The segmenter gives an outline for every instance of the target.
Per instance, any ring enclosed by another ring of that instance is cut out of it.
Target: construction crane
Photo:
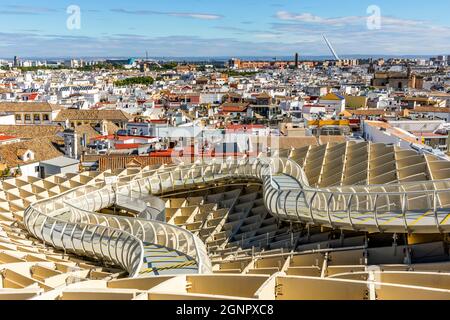
[[[335,51],[333,47],[325,35],[324,33],[323,36],[323,37],[327,45],[330,50],[336,61],[340,61],[341,60]]]
[[[162,67],[158,61],[154,59],[150,59],[149,56],[148,51],[146,51],[146,56],[145,60],[146,62],[150,62],[157,66],[157,67],[162,68]]]

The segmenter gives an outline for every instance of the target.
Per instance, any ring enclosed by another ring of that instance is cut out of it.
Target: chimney
[[[78,144],[77,135],[74,130],[68,129],[66,129],[63,134],[64,134],[65,155],[67,157],[74,159],[78,159]]]
[[[83,133],[82,140],[82,146],[85,147],[87,146],[87,134],[85,133]]]
[[[103,136],[107,136],[108,134],[107,125],[107,121],[105,120],[104,119],[101,123],[101,133]]]

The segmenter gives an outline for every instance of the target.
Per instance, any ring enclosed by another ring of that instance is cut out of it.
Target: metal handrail
[[[195,254],[193,254],[187,250],[189,252],[185,252],[179,247],[175,246],[169,248],[171,249],[180,251],[187,254],[196,260],[201,271],[202,267],[207,272],[210,268],[210,264],[205,257],[206,248],[200,248],[205,245],[201,242],[197,241],[196,237],[190,232],[185,229],[159,221],[149,221],[144,219],[134,218],[130,219],[123,217],[116,217],[128,222],[126,223],[141,221],[141,223],[150,223],[161,228],[169,236],[169,230],[170,232],[170,238],[173,238],[177,239],[178,235],[183,235],[185,239],[190,239],[193,244],[193,249],[195,250]],[[134,184],[140,186],[141,182],[148,182],[150,177],[143,178],[134,180],[125,185],[120,185],[120,187],[111,188],[114,193],[114,199],[117,199],[116,195],[123,195],[122,191],[125,189],[131,194],[134,190],[132,188]],[[100,208],[87,207],[87,212],[99,210]],[[165,209],[165,203],[160,200],[160,209],[161,211]],[[159,185],[162,185],[161,180],[161,174],[155,173],[158,175]],[[69,205],[77,208],[77,204],[67,203]],[[94,191],[99,193],[103,190]],[[166,242],[164,245],[169,246]],[[112,190],[106,190],[110,192]],[[75,201],[80,198],[73,200]],[[83,196],[87,197],[88,195]]]
[[[71,213],[70,221],[82,211],[87,215],[97,221],[100,219],[107,221],[106,216],[81,209],[76,205],[70,203],[66,200],[72,195],[82,193],[76,200],[86,196],[87,206],[90,207],[87,196],[89,189],[92,189],[100,195],[102,191],[109,186],[104,182],[96,184],[98,186],[88,185],[78,187],[51,198],[38,201],[30,206],[24,215],[24,221],[27,228],[32,234],[44,241],[46,236],[43,232],[39,233],[35,232],[37,218],[31,223],[30,218],[35,212],[44,217],[44,221],[40,223],[40,229],[42,232],[50,218],[53,223],[50,237],[52,246],[56,245],[53,238],[54,225],[58,223],[64,224],[62,229],[65,233],[68,225],[73,225],[70,239],[73,248],[75,247],[73,239],[76,227],[83,227],[82,240],[84,240],[86,229],[94,227],[95,232],[100,229],[104,231],[100,236],[100,242],[103,238],[104,234],[108,231],[113,235],[118,233],[117,242],[120,238],[129,239],[133,239],[139,243],[140,249],[139,266],[130,266],[122,261],[114,261],[129,272],[131,276],[136,276],[143,262],[143,257],[144,253],[143,242],[136,236],[123,230],[111,227],[109,221],[106,226],[93,223],[89,220],[89,224],[82,221],[72,224],[63,219],[58,219],[48,215],[46,211],[42,209],[43,205],[49,204],[53,206],[54,211],[57,201],[60,200],[67,206],[78,213],[74,214],[69,211],[65,210],[65,213]],[[210,262],[207,257],[206,248],[199,248],[205,245],[191,233],[188,231],[179,227],[159,222],[152,222],[183,234],[186,241],[190,238],[196,253],[195,255],[198,259],[199,272],[208,272],[211,268]],[[83,241],[80,249],[83,255],[98,257],[105,260],[114,260],[109,251],[105,255],[101,244],[98,252],[87,252]],[[61,233],[61,249],[65,251],[77,251],[64,246],[64,233]],[[134,180],[125,185],[118,183],[114,184],[118,189],[122,189],[127,186],[129,186],[137,180]],[[116,221],[116,226],[121,226],[117,219],[122,217],[111,217],[111,219]],[[126,178],[135,177],[137,174],[121,177],[119,179]],[[143,223],[140,220],[147,222],[147,220],[139,219],[132,219],[139,223]],[[107,190],[109,195],[108,199],[117,199],[109,194],[111,190]],[[159,171],[157,169],[148,171],[150,173]],[[115,257],[119,256],[116,251]],[[79,215],[83,220],[83,215]],[[133,231],[132,226],[129,231]],[[109,206],[114,203],[108,203]],[[128,225],[131,222],[127,220]],[[107,240],[111,241],[112,237]],[[101,195],[99,199],[102,201]],[[93,234],[90,238],[94,238]]]
[[[276,160],[260,157],[256,159],[243,158],[239,159],[225,159],[219,162],[214,158],[196,164],[175,166],[151,170],[142,170],[138,173],[118,178],[118,182],[111,184],[103,182],[81,186],[49,199],[39,201],[31,205],[24,215],[24,221],[29,231],[37,237],[57,247],[59,242],[62,249],[66,251],[75,251],[112,261],[128,270],[133,276],[137,273],[135,260],[119,261],[118,246],[112,246],[112,238],[118,243],[123,241],[121,256],[125,253],[125,242],[130,241],[138,241],[138,246],[128,246],[134,250],[125,254],[129,258],[141,247],[141,259],[143,253],[142,244],[145,237],[145,223],[149,223],[149,227],[156,236],[158,226],[162,226],[162,230],[166,236],[165,245],[169,240],[168,229],[175,235],[174,246],[179,247],[182,234],[188,244],[191,240],[195,250],[191,253],[188,247],[183,249],[197,260],[200,273],[210,270],[210,263],[205,246],[201,240],[185,229],[159,222],[136,218],[128,218],[111,216],[108,220],[104,215],[93,213],[106,204],[111,205],[117,202],[117,195],[123,195],[123,189],[131,196],[135,191],[139,196],[143,190],[149,190],[148,194],[162,194],[167,191],[175,191],[177,185],[185,189],[190,186],[226,179],[252,176],[262,181],[266,206],[272,214],[283,220],[293,220],[317,223],[325,225],[337,226],[339,221],[332,219],[331,212],[343,213],[349,216],[348,227],[361,230],[367,227],[354,220],[352,213],[366,212],[373,209],[373,196],[375,196],[376,213],[375,218],[376,228],[380,231],[378,212],[384,210],[387,205],[391,213],[391,206],[398,207],[405,222],[404,226],[408,232],[411,226],[406,219],[409,197],[416,195],[434,197],[434,211],[438,225],[436,202],[440,192],[450,193],[449,189],[436,189],[436,181],[428,182],[434,186],[434,190],[394,191],[374,192],[369,190],[375,186],[364,186],[366,192],[356,191],[352,192],[314,188],[310,186],[306,175],[302,167],[292,159],[280,158]],[[274,171],[290,175],[298,182],[299,189],[283,189],[279,183],[272,179]],[[87,247],[83,241],[90,237],[85,234],[90,233],[93,240],[100,229],[100,252],[96,252],[92,243]],[[296,215],[289,214],[287,206],[287,198],[296,198],[295,209]],[[53,234],[61,222],[63,232],[60,240],[54,238]],[[66,246],[63,239],[67,228],[70,234],[71,247]],[[305,217],[300,217],[298,202],[304,202]],[[108,253],[104,252],[101,242],[107,236]],[[76,239],[76,228],[82,228],[82,239]],[[352,199],[356,199],[357,210],[352,210]],[[74,240],[82,241],[81,247],[75,248]],[[378,206],[377,199],[382,197],[386,203]],[[50,228],[50,238],[43,232],[46,227]],[[86,202],[85,209],[79,205],[83,197]],[[111,246],[116,249],[113,257],[110,252]],[[174,172],[178,172],[178,178],[174,178]],[[107,196],[107,200],[103,198],[102,191]],[[439,182],[450,183],[450,179]],[[385,189],[394,185],[384,185]],[[398,205],[396,198],[402,199]],[[135,236],[142,232],[141,238]],[[100,224],[101,219],[107,226]],[[275,181],[275,187],[269,180]],[[127,227],[121,226],[121,220]],[[100,207],[96,201],[100,199]],[[205,172],[212,173],[205,176]],[[61,218],[65,214],[69,217]]]
[[[231,262],[235,262],[248,260],[249,258],[258,259],[271,258],[288,257],[292,257],[306,255],[321,253],[330,253],[343,251],[366,250],[368,246],[364,245],[362,246],[354,246],[350,247],[334,248],[314,249],[303,251],[297,252],[291,251],[283,253],[266,254],[260,253],[256,255],[236,258],[229,260],[213,261],[219,264],[223,264]]]
[[[31,206],[24,212],[24,221],[28,230],[31,234],[56,248],[62,249],[65,252],[72,252],[76,254],[81,251],[84,256],[91,257],[96,257],[101,256],[102,260],[108,261],[123,268],[124,270],[128,271],[131,277],[135,277],[143,262],[144,254],[144,248],[142,242],[136,237],[125,231],[116,229],[109,226],[107,227],[99,224],[73,223],[69,221],[51,216]],[[123,241],[123,246],[130,238],[131,239],[129,257],[135,256],[134,260],[128,261],[117,258],[117,246],[115,246],[115,258],[111,254],[107,255],[103,254],[103,249],[102,236],[107,231],[111,232],[111,236],[107,238],[107,247],[110,248],[114,239],[118,240],[122,237],[128,240]],[[93,241],[87,241],[83,242],[87,229],[93,229],[91,237],[93,239],[97,233],[99,239],[99,247],[94,246]],[[81,230],[80,246],[75,245],[74,240],[77,229]],[[54,239],[55,229],[58,224],[61,228],[60,232],[61,236],[59,239]],[[35,225],[41,215],[43,219],[40,226]],[[85,242],[91,243],[91,249],[85,249]],[[45,233],[46,224],[52,229],[49,233]],[[30,219],[35,215],[36,217],[30,225]],[[112,237],[116,233],[118,234],[117,238]],[[69,229],[69,234],[65,233]],[[138,251],[136,256],[136,249]]]
[[[99,217],[116,220],[120,230],[122,230],[122,223],[129,226],[132,234],[134,234],[133,229],[133,225],[137,223],[144,229],[143,234],[140,239],[143,241],[150,241],[145,234],[145,226],[152,227],[153,232],[149,233],[154,235],[155,240],[157,240],[157,233],[154,228],[160,228],[167,235],[164,243],[157,243],[160,245],[182,252],[195,259],[199,265],[199,269],[205,264],[200,248],[201,244],[197,242],[194,235],[187,230],[174,225],[171,225],[161,221],[141,219],[142,218],[131,218],[119,216],[97,214],[92,211],[100,210],[99,208],[89,207],[85,209],[81,209],[75,204],[71,202],[65,201],[66,204],[76,210],[83,212],[92,217]],[[189,250],[189,245],[185,251],[179,245],[177,240],[179,236],[183,236],[187,243],[192,241],[194,253]],[[175,238],[175,245],[171,246],[168,241]],[[136,232],[137,233],[143,229],[141,229]]]

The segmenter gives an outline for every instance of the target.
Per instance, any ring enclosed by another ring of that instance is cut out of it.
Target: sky
[[[425,1],[421,0],[259,0],[96,0],[20,0],[10,1],[0,0],[0,57],[9,58],[13,56],[28,57],[144,57],[147,50],[150,57],[171,57],[290,56],[297,52],[302,56],[329,55],[329,51],[322,37],[324,33],[332,43],[339,55],[427,55],[450,54],[450,0]]]

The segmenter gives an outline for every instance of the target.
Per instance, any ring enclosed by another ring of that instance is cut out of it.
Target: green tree
[[[137,85],[151,85],[154,83],[154,79],[151,77],[131,77],[122,80],[116,81],[114,84],[119,87]]]

